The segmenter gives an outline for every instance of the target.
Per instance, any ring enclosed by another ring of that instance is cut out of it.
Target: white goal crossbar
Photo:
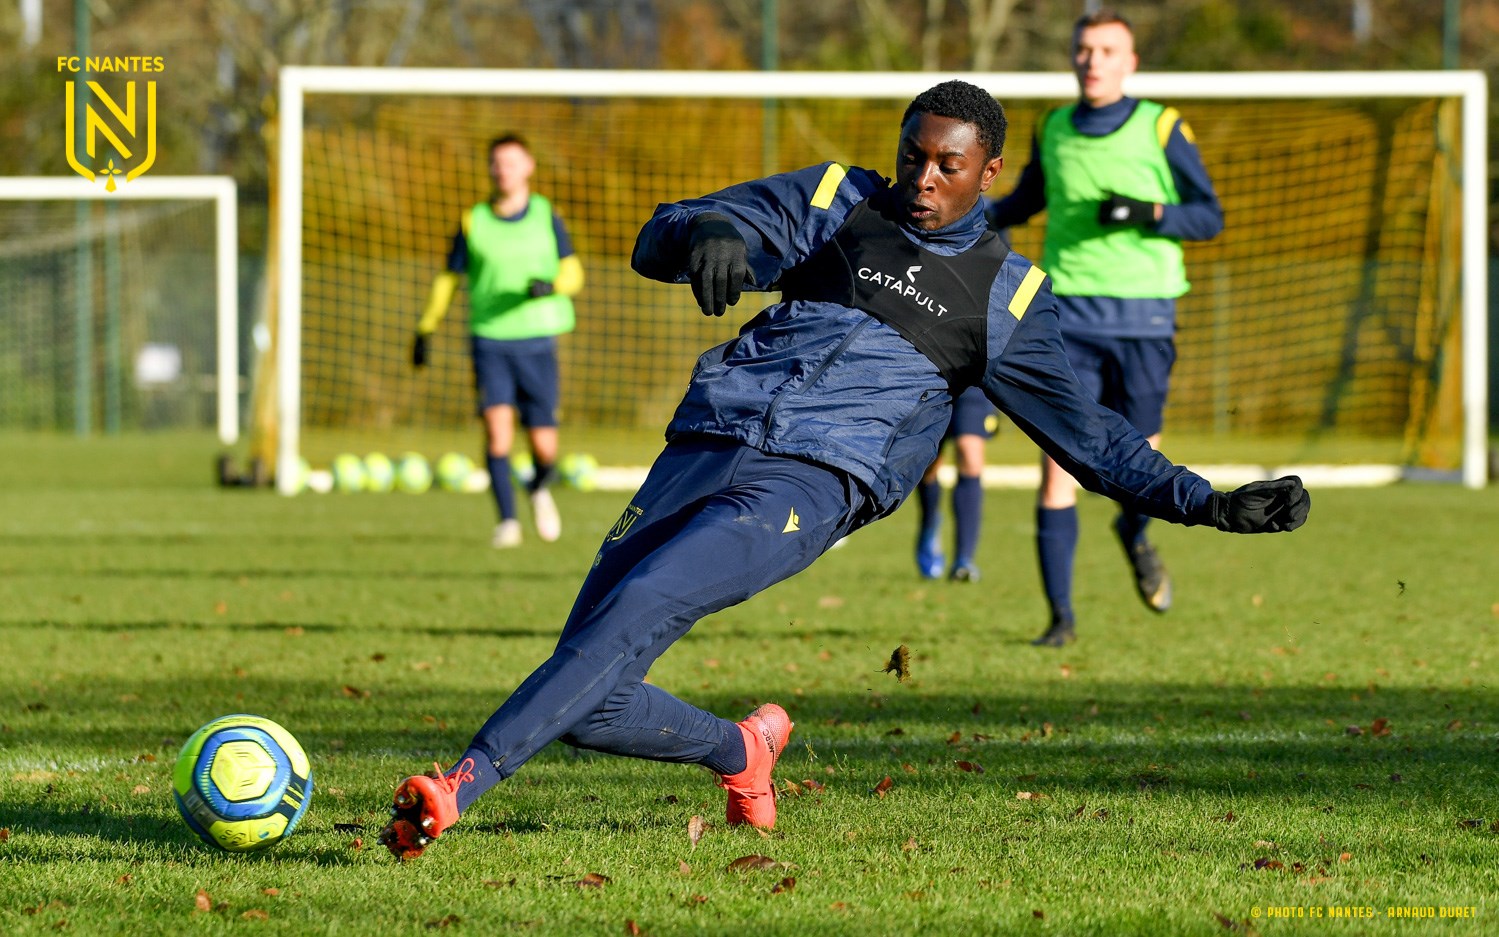
[[[905,102],[944,78],[959,77],[985,88],[1000,99],[1066,100],[1076,96],[1076,81],[1071,73],[939,73],[648,71],[505,69],[401,69],[338,67],[285,67],[280,71],[279,186],[278,383],[277,480],[282,493],[294,492],[299,449],[300,399],[304,100],[307,94],[362,94],[600,98],[650,96],[655,97],[761,99],[814,98],[883,99]],[[1147,73],[1130,76],[1125,89],[1132,95],[1171,99],[1260,99],[1449,97],[1462,101],[1462,168],[1461,303],[1463,435],[1462,482],[1470,488],[1484,487],[1487,475],[1487,82],[1481,71]]]
[[[0,177],[0,200],[23,201],[72,200],[203,200],[215,203],[216,336],[217,340],[217,427],[220,440],[227,446],[238,441],[239,428],[237,216],[237,198],[234,180],[226,176],[143,176],[122,185],[114,193],[105,193],[98,184],[80,177]]]

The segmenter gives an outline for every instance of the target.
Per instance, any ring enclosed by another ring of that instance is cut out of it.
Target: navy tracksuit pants
[[[808,462],[766,454],[725,439],[697,438],[671,443],[657,459],[643,485],[606,538],[581,589],[553,655],[534,671],[484,724],[470,745],[490,756],[501,778],[508,777],[545,745],[558,738],[581,748],[662,761],[693,763],[703,760],[724,737],[723,720],[643,681],[654,661],[703,617],[736,604],[803,569],[855,526],[865,495],[847,475]]]

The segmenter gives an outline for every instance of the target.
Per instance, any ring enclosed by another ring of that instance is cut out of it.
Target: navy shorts
[[[1161,432],[1170,374],[1176,358],[1175,342],[1168,338],[1141,339],[1069,334],[1064,336],[1064,347],[1073,368],[1085,390],[1106,407],[1120,414],[1143,435],[1148,436]]]
[[[980,387],[972,386],[962,392],[954,402],[953,411],[944,439],[950,439],[960,435],[977,435],[987,440],[995,435],[999,427],[999,411],[989,400]]]
[[[557,356],[557,338],[549,337],[515,340],[496,340],[472,335],[471,348],[480,415],[490,407],[504,405],[516,407],[522,425],[532,428],[557,426],[560,403],[560,374]]]

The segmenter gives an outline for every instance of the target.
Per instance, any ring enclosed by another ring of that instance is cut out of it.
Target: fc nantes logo
[[[100,82],[82,75],[97,73],[162,71],[163,65],[161,57],[58,57],[58,71],[80,73],[78,77],[66,81],[66,158],[73,170],[90,181],[105,176],[107,192],[117,191],[116,176],[123,175],[126,181],[135,179],[151,168],[156,158],[156,81],[131,79],[109,91]]]

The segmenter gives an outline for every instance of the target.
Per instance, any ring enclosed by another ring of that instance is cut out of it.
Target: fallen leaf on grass
[[[634,919],[627,919],[625,923],[625,932],[632,937],[640,937],[645,933]]]
[[[585,874],[582,878],[572,883],[579,888],[602,888],[606,885],[610,884],[612,880],[609,877],[599,873],[591,872]]]
[[[1361,736],[1364,730],[1359,725],[1350,725],[1345,728],[1345,733],[1350,736]]]
[[[741,872],[745,871],[784,868],[790,869],[795,867],[791,863],[779,862],[770,857],[758,854],[752,854],[737,858],[726,866],[726,871],[734,871]]]
[[[984,769],[979,764],[963,760],[953,762],[960,771],[980,774],[984,773]]]
[[[1045,917],[1043,910],[1039,909],[1034,909],[1032,913],[1034,919],[1044,919]]]
[[[909,662],[909,651],[906,645],[902,644],[893,651],[888,662],[882,671],[895,674],[898,682],[902,682],[910,675]]]
[[[888,791],[893,787],[893,781],[891,777],[887,775],[876,785],[873,791],[879,798],[883,798]]]
[[[269,914],[265,910],[259,909],[249,909],[240,915],[241,919],[246,920],[269,920]]]
[[[135,786],[132,790],[132,795],[142,795],[151,793],[151,788],[145,784],[140,784]]]
[[[424,926],[429,929],[443,929],[460,923],[461,919],[458,915],[450,913],[443,918],[426,921]]]
[[[0,843],[6,842],[9,839],[11,831],[8,827],[6,828],[0,828]]]
[[[357,851],[362,850],[363,842],[361,837],[356,837],[349,844],[349,848],[352,850]]]
[[[777,894],[793,890],[796,884],[796,879],[792,877],[785,877],[778,883],[772,887],[771,894]]]
[[[1470,818],[1457,821],[1457,825],[1461,828],[1470,829],[1478,829],[1483,827],[1485,823],[1484,818]]]
[[[804,779],[800,782],[804,788],[815,793],[822,793],[825,789],[825,785],[813,779]]]
[[[685,862],[686,861],[679,860],[679,874],[686,876],[690,875],[692,871],[690,865]]]
[[[121,875],[116,881],[117,884],[126,885],[130,884],[133,879],[132,875],[128,873]]]
[[[695,815],[689,820],[688,827],[688,835],[690,844],[694,849],[705,833],[706,825],[701,816]]]
[[[1374,720],[1370,727],[1370,734],[1376,737],[1383,737],[1391,734],[1391,730],[1390,725],[1387,719],[1381,717]]]
[[[212,900],[206,891],[199,889],[195,896],[195,907],[197,911],[206,912],[212,910]]]
[[[1038,801],[1046,799],[1045,793],[1026,791],[1016,791],[1016,799],[1028,801]]]
[[[1350,861],[1352,857],[1350,852],[1342,852],[1339,857],[1339,862],[1346,862]]]
[[[1253,865],[1255,869],[1274,871],[1283,869],[1285,865],[1281,862],[1267,857],[1261,857],[1256,859]]]

